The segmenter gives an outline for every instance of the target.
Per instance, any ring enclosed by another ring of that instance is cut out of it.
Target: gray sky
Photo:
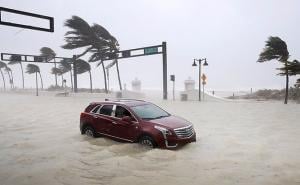
[[[51,33],[20,29],[1,25],[0,44],[0,52],[39,54],[39,49],[44,46],[52,47],[59,56],[71,57],[73,54],[77,54],[81,51],[64,50],[60,48],[64,41],[64,34],[68,29],[63,26],[64,21],[74,15],[78,15],[91,24],[97,23],[105,27],[118,39],[121,49],[127,49],[159,44],[163,41],[167,41],[168,53],[168,74],[176,74],[176,86],[183,89],[183,81],[189,77],[197,79],[198,69],[191,66],[194,58],[207,58],[209,66],[202,69],[207,77],[207,89],[216,90],[242,90],[252,88],[284,88],[284,77],[275,76],[277,72],[274,68],[279,67],[277,61],[261,64],[256,61],[269,36],[278,36],[287,42],[291,58],[300,60],[300,40],[299,33],[300,1],[294,0],[253,0],[249,1],[239,0],[129,0],[112,0],[108,1],[100,0],[87,0],[83,1],[65,0],[0,0],[0,6],[51,16],[55,17],[55,32]],[[130,88],[130,82],[136,77],[142,80],[144,88],[154,88],[158,89],[162,87],[162,55],[153,55],[155,56],[142,57],[120,60],[120,67],[122,81]],[[48,73],[52,66],[48,64],[40,65],[46,86],[54,83],[54,77]],[[104,88],[103,76],[101,68],[93,68],[94,86]],[[79,75],[79,87],[89,87],[88,74]],[[21,87],[21,76],[19,72],[19,66],[11,66],[14,72],[16,85]],[[34,87],[34,75],[25,74],[26,87]],[[117,89],[117,77],[114,67],[111,71],[112,88]],[[291,78],[291,85],[293,85],[296,78]],[[69,81],[69,75],[65,78]]]

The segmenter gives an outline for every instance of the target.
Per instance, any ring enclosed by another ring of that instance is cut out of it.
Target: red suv
[[[91,103],[80,116],[80,127],[81,133],[93,137],[100,135],[109,137],[115,139],[130,142],[138,142],[149,147],[174,148],[184,144],[196,141],[196,134],[191,123],[181,118],[172,115],[152,103],[140,100],[129,100],[122,99],[122,100],[99,102]]]

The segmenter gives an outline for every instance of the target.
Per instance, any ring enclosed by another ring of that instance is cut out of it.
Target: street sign
[[[170,75],[170,81],[175,81],[175,75]]]
[[[124,50],[126,51],[122,51],[122,57],[125,58],[132,56],[131,55],[130,50]]]
[[[151,54],[158,53],[158,47],[152,47],[148,48],[144,48],[144,54]]]

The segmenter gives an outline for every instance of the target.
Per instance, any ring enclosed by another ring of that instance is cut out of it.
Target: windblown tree
[[[65,72],[61,70],[63,69],[53,67],[51,70],[51,74],[56,74],[57,76],[61,76],[61,83],[62,83],[61,87],[63,87],[64,80],[63,75]]]
[[[82,74],[86,72],[89,72],[90,84],[90,92],[92,93],[93,91],[92,82],[91,67],[89,63],[81,59],[77,59],[76,62],[76,73],[78,74]]]
[[[24,90],[24,73],[22,64],[21,60],[21,56],[17,55],[12,55],[10,58],[10,60],[8,64],[11,65],[19,64],[21,69],[22,77],[22,86]]]
[[[55,57],[56,57],[56,53],[51,48],[47,47],[42,47],[40,50],[40,56],[43,56],[47,58],[46,61],[47,62],[52,61],[50,60],[54,60],[54,62],[56,62]],[[59,85],[57,83],[57,74],[54,74],[55,78],[55,86]],[[56,68],[56,63],[54,63],[54,67]]]
[[[0,71],[2,78],[3,82],[4,92],[6,90],[6,86],[5,79],[2,69],[5,69],[7,67],[6,63],[5,63],[1,61],[0,62]]]
[[[71,31],[69,31],[65,34],[65,38],[66,44],[61,47],[67,49],[73,49],[84,48],[84,52],[76,56],[77,59],[83,56],[89,52],[92,54],[87,62],[99,62],[97,66],[102,65],[104,81],[106,93],[108,92],[107,87],[106,73],[105,71],[104,60],[108,55],[113,53],[117,51],[119,45],[116,39],[103,27],[97,24],[94,24],[91,26],[85,21],[81,18],[73,15],[71,19],[66,20],[65,25],[71,29]],[[118,72],[119,84],[121,84],[119,74]],[[115,61],[116,65],[117,63],[116,59]]]
[[[70,72],[71,86],[73,92],[73,80],[72,76],[73,78],[72,71],[72,65],[70,60],[64,59],[62,60],[61,61],[58,68],[62,71],[60,72],[67,73],[65,72]]]
[[[40,71],[40,68],[36,65],[32,64],[28,64],[26,68],[26,73],[31,74],[35,74],[36,78],[36,96],[38,96],[38,74],[39,74],[41,82],[42,90],[43,88],[43,83]]]
[[[9,82],[12,90],[14,88],[14,84],[13,75],[11,68],[7,67],[5,69],[6,73],[7,72],[9,78]]]
[[[289,54],[288,50],[287,45],[283,40],[278,37],[274,37],[270,36],[266,42],[265,48],[263,50],[260,54],[259,57],[258,62],[264,62],[274,60],[276,60],[283,64],[284,66],[285,67],[281,68],[279,75],[284,75],[286,78],[285,97],[284,103],[287,104],[288,100],[289,81],[288,62]]]

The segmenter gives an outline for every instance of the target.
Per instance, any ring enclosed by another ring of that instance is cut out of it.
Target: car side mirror
[[[132,123],[133,119],[129,116],[124,116],[124,118],[123,116],[121,120],[128,123]]]

